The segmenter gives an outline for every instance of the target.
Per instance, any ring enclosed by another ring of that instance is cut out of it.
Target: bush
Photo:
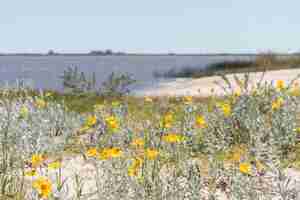
[[[130,88],[129,88],[132,84],[136,82],[130,75],[126,74],[117,74],[113,72],[112,72],[108,78],[107,81],[103,82],[102,87],[100,90],[100,95],[104,96],[105,97],[121,97],[125,95],[129,94],[130,90]]]
[[[79,72],[77,67],[73,68],[75,69],[69,68],[64,73],[64,75],[60,77],[63,79],[63,84],[65,92],[69,92],[72,94],[81,95],[85,94],[92,93],[105,97],[121,97],[125,95],[129,94],[131,85],[136,82],[129,74],[117,74],[113,72],[111,73],[105,82],[103,82],[101,87],[99,88],[96,87],[96,76],[94,72],[91,79],[87,79],[84,72]]]
[[[95,92],[96,88],[96,76],[94,72],[91,79],[87,79],[85,73],[83,72],[79,72],[77,67],[73,68],[71,68],[71,67],[64,71],[64,72],[63,76],[59,77],[63,79],[63,85],[65,92],[70,92],[76,94],[78,94],[86,92]]]

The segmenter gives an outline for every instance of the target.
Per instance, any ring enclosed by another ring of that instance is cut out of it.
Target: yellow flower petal
[[[101,160],[106,160],[119,157],[123,154],[122,153],[121,149],[114,147],[110,148],[105,148],[100,151],[98,157]]]
[[[48,198],[52,191],[52,184],[50,180],[44,177],[40,177],[34,181],[32,185],[35,190],[36,190],[41,198]]]
[[[283,90],[285,88],[285,84],[283,80],[277,80],[276,83],[276,88],[279,90]]]
[[[87,156],[90,157],[96,157],[98,153],[96,148],[90,148],[86,153]]]
[[[139,148],[144,147],[145,143],[143,139],[141,138],[137,138],[133,139],[133,141],[131,143],[132,146]]]
[[[48,164],[48,169],[54,169],[52,170],[59,169],[61,168],[61,162],[59,161],[55,161],[53,162]]]
[[[196,117],[196,126],[200,128],[206,128],[207,126],[207,124],[205,118],[202,116],[200,115]]]
[[[32,166],[33,167],[35,168],[40,166],[44,161],[44,157],[40,154],[33,154],[31,158],[31,162]]]
[[[90,116],[86,119],[85,124],[86,127],[90,127],[94,126],[97,122],[97,118],[96,115],[92,115]]]
[[[149,160],[153,160],[156,159],[159,154],[159,152],[157,150],[153,149],[146,149],[145,153],[145,157],[149,159]]]
[[[162,126],[165,128],[170,128],[172,125],[174,121],[174,117],[172,113],[169,113],[164,116],[163,117],[162,122]]]
[[[239,169],[241,173],[251,175],[251,165],[250,164],[245,162],[246,163],[242,163],[239,165]]]
[[[231,108],[230,104],[226,103],[219,103],[217,106],[222,110],[225,117],[227,117],[231,115]]]
[[[108,116],[105,120],[107,127],[112,130],[115,130],[119,128],[119,123],[116,117],[112,116],[109,117]]]
[[[272,106],[271,104],[272,110],[278,110],[279,109],[283,106],[284,100],[280,97],[278,98],[272,102]]]
[[[178,143],[183,141],[184,139],[185,138],[181,135],[174,133],[170,133],[165,135],[164,135],[162,139],[166,142],[169,143]]]

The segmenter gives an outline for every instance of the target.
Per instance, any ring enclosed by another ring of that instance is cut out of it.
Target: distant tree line
[[[124,55],[127,53],[121,52],[114,52],[110,49],[106,49],[108,50],[93,50],[86,54],[84,53],[60,53],[56,52],[53,50],[49,50],[46,55],[50,56],[57,55],[81,55],[79,54],[88,55]]]
[[[89,52],[90,55],[125,55],[125,53],[123,52],[114,52],[110,49],[106,49],[108,50],[94,50]]]

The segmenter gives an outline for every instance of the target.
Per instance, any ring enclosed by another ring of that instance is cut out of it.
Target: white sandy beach
[[[213,77],[208,77],[196,79],[188,78],[180,78],[167,82],[159,83],[156,87],[133,91],[133,94],[139,96],[182,96],[186,95],[197,96],[204,96],[202,97],[209,96],[214,90],[214,94],[220,96],[224,95],[224,90],[215,82],[217,82],[224,86],[224,81],[221,77],[217,76],[211,76]],[[250,78],[251,82],[250,85],[254,86],[254,84],[262,79],[263,82],[270,82],[278,80],[284,80],[287,84],[294,79],[300,74],[300,69],[289,69],[287,70],[269,71],[264,74],[261,72],[254,73],[250,73]],[[232,85],[235,90],[239,87],[234,83],[234,75],[230,74],[231,75],[227,75],[228,79],[231,80]],[[236,74],[238,77],[242,78],[244,74]]]

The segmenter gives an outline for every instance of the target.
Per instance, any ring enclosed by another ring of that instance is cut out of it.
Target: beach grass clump
[[[3,90],[0,103],[1,144],[0,199],[37,200],[84,199],[173,199],[229,199],[281,199],[290,200],[299,198],[299,185],[287,172],[287,167],[292,167],[296,174],[299,161],[299,136],[300,132],[299,113],[300,87],[295,80],[289,84],[279,79],[272,84],[259,82],[250,88],[247,75],[242,79],[234,79],[239,88],[232,89],[230,81],[224,77],[228,94],[223,97],[212,96],[201,100],[191,96],[157,98],[149,97],[139,98],[129,97],[101,99],[90,102],[88,112],[74,112],[68,105],[66,99],[52,92],[32,93]],[[80,103],[80,96],[73,100]]]

